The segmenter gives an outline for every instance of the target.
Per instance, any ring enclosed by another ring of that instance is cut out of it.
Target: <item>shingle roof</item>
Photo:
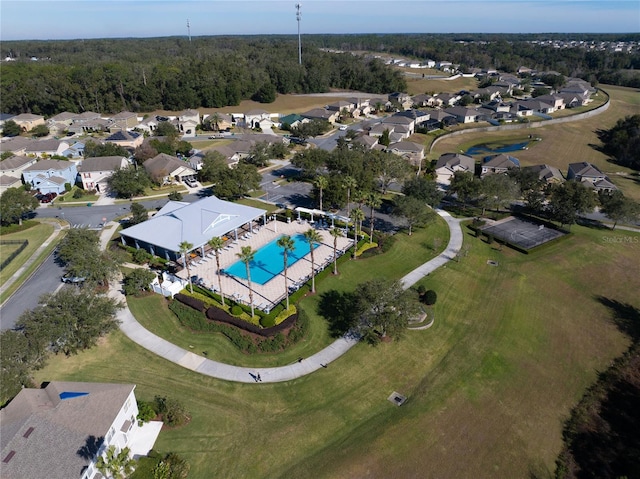
[[[520,167],[520,163],[518,159],[514,157],[504,154],[493,155],[489,160],[484,162],[482,166],[485,166],[491,168],[507,168]]]
[[[0,161],[0,171],[4,171],[11,170],[22,167],[26,164],[34,161],[34,158],[23,156],[15,155]]]
[[[120,168],[122,164],[123,157],[119,156],[108,156],[106,157],[94,157],[88,158],[82,161],[82,164],[78,168],[78,172],[83,172],[112,171]]]
[[[190,168],[189,164],[180,160],[175,157],[168,155],[164,153],[160,153],[154,157],[146,160],[143,164],[146,171],[152,176],[165,176],[179,168]]]
[[[470,156],[458,153],[445,153],[440,156],[436,164],[436,169],[444,167],[451,168],[459,166],[469,171],[474,171],[475,164],[475,160]]]
[[[137,139],[140,135],[140,133],[134,132],[125,131],[121,130],[114,133],[108,137],[107,137],[105,141],[131,141]]]
[[[0,476],[7,479],[19,479],[45,477],[58,478],[79,478],[93,456],[92,446],[97,446],[97,441],[106,436],[118,413],[136,386],[130,384],[83,383],[53,381],[44,389],[23,389],[9,405],[0,411],[0,421],[2,425],[0,440],[3,461],[14,450],[14,455],[9,461],[0,463]],[[63,400],[65,393],[86,393]]]
[[[32,165],[25,169],[25,171],[39,171],[58,170],[60,171],[69,168],[70,162],[62,160],[41,160],[36,163]]]
[[[570,163],[568,169],[569,174],[578,177],[595,177],[593,178],[605,177],[604,173],[603,173],[595,166],[590,163],[586,162]]]

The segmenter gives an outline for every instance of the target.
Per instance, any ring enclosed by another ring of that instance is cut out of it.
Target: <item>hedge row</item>
[[[297,313],[290,316],[279,324],[268,328],[261,328],[253,324],[231,315],[225,311],[215,307],[210,307],[205,313],[207,318],[213,321],[217,321],[232,325],[249,332],[266,337],[272,337],[290,328],[296,321],[298,316]]]
[[[190,307],[183,304],[178,301],[171,301],[168,308],[175,314],[182,325],[190,330],[202,332],[221,333],[231,341],[240,350],[248,353],[280,351],[289,345],[295,343],[305,336],[308,329],[308,319],[306,315],[301,315],[291,328],[287,336],[280,332],[271,337],[264,337],[264,339],[256,339],[236,327],[222,323],[208,320],[203,314]]]

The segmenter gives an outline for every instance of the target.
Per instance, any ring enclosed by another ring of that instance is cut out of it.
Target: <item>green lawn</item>
[[[329,335],[326,322],[317,315],[317,305],[323,293],[331,289],[336,289],[342,291],[354,289],[356,284],[362,280],[362,271],[365,267],[368,276],[375,277],[387,275],[391,277],[400,277],[437,254],[432,248],[434,237],[440,238],[441,248],[445,247],[448,241],[448,230],[444,221],[439,219],[427,228],[417,230],[411,237],[400,233],[395,248],[385,255],[353,261],[348,261],[339,268],[340,275],[336,277],[329,275],[325,281],[317,281],[317,294],[309,297],[299,306],[308,313],[311,319],[310,331],[304,340],[280,354],[267,353],[252,355],[243,354],[229,342],[222,334],[214,333],[191,332],[182,327],[173,313],[168,309],[166,300],[158,295],[129,299],[129,305],[134,315],[144,327],[186,349],[213,359],[236,365],[262,367],[279,366],[293,363],[299,356],[306,357],[325,347],[334,340]]]
[[[51,224],[45,223],[40,223],[35,226],[26,230],[10,234],[2,235],[2,240],[28,240],[29,244],[16,258],[7,265],[4,269],[0,270],[0,285],[5,283],[45,241],[53,232],[54,228]],[[3,245],[0,256],[4,260],[13,250],[13,246]]]
[[[147,400],[160,393],[180,399],[192,413],[193,421],[185,428],[163,431],[156,445],[157,450],[179,452],[192,464],[191,478],[227,477],[242,478],[312,477],[317,478],[372,477],[493,477],[530,478],[532,471],[550,471],[560,446],[562,421],[587,386],[606,365],[627,346],[627,339],[609,322],[610,312],[597,300],[596,295],[637,304],[640,245],[629,233],[572,227],[575,235],[540,254],[523,255],[508,249],[499,252],[469,235],[465,237],[471,246],[468,256],[431,274],[424,283],[438,292],[435,324],[431,329],[409,333],[403,341],[372,347],[360,344],[326,369],[292,382],[281,384],[237,384],[204,377],[163,360],[137,346],[116,331],[97,348],[70,358],[57,358],[35,376],[38,381],[58,379],[125,382],[137,383],[137,396]],[[406,269],[395,264],[413,248],[401,241],[384,262],[382,257],[347,263],[337,281],[321,283],[319,291],[343,287],[354,278],[402,275]],[[385,399],[394,389],[410,398],[403,407],[395,407]],[[302,302],[302,306],[312,311],[317,295]],[[497,260],[499,267],[486,265],[487,258]]]

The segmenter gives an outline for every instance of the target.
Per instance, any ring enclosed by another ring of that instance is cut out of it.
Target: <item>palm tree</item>
[[[354,223],[354,248],[353,259],[357,259],[358,235],[359,226],[364,218],[365,217],[364,213],[359,207],[351,211],[351,218]]]
[[[253,318],[254,312],[253,293],[250,272],[250,263],[254,260],[256,253],[250,246],[243,246],[240,253],[236,253],[240,260],[245,263],[246,268],[247,278],[249,293],[249,298],[251,309],[251,314]]]
[[[224,240],[221,238],[216,236],[209,240],[208,244],[214,252],[215,254],[217,270],[217,274],[219,286],[219,289],[221,297],[222,305],[225,306],[225,300],[221,280],[220,256],[220,252],[224,246]]]
[[[213,126],[214,127],[214,131],[219,131],[219,124],[221,120],[221,116],[218,112],[214,112],[210,117],[210,122]]]
[[[311,292],[315,294],[315,273],[314,250],[314,246],[322,242],[322,237],[315,229],[311,228],[304,233],[304,239],[308,242],[310,250],[312,271],[312,279]]]
[[[106,477],[112,477],[116,479],[123,479],[133,473],[136,461],[130,457],[130,450],[127,446],[118,452],[115,445],[111,445],[107,449],[104,456],[99,456],[96,462],[96,468]]]
[[[318,175],[314,180],[314,184],[319,191],[319,209],[323,211],[323,193],[324,189],[328,186],[328,180],[326,176],[322,175]]]
[[[366,202],[370,209],[370,243],[373,243],[374,221],[374,214],[375,208],[379,208],[382,202],[382,198],[380,194],[376,192],[371,192],[367,195]]]
[[[193,244],[186,241],[184,241],[179,244],[179,250],[183,256],[184,265],[187,270],[189,284],[191,293],[193,293],[193,289],[191,280],[191,276],[190,272],[189,263],[187,260],[187,254],[193,249]]]
[[[282,235],[277,241],[277,246],[283,249],[284,257],[283,259],[284,263],[284,273],[285,285],[286,301],[286,305],[287,311],[289,308],[289,293],[287,272],[288,266],[288,253],[295,250],[295,244],[292,238],[288,235]]]
[[[351,216],[350,215],[350,210],[351,192],[357,187],[357,183],[355,179],[351,176],[345,176],[343,180],[343,186],[347,191],[347,217]]]
[[[338,238],[342,236],[342,231],[335,227],[330,230],[330,233],[334,240],[333,245],[333,254],[334,270],[333,274],[336,275],[338,274],[337,265],[337,242]]]

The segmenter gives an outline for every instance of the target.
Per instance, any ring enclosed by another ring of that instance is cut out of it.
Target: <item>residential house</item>
[[[394,92],[388,95],[388,101],[392,104],[396,104],[400,106],[400,108],[405,110],[411,108],[413,104],[413,101],[411,97],[408,93],[400,92]]]
[[[16,177],[3,174],[0,174],[0,195],[2,195],[7,189],[12,188],[19,188],[23,186],[21,178],[16,178]]]
[[[547,95],[542,95],[535,98],[536,100],[553,105],[554,111],[561,110],[565,108],[565,104],[564,99],[561,95],[555,94],[545,94]]]
[[[354,105],[354,109],[352,113],[353,117],[358,117],[362,115],[367,115],[371,113],[372,109],[371,102],[371,98],[365,98],[356,97],[352,98],[346,99]]]
[[[556,111],[555,106],[547,102],[541,101],[537,99],[524,100],[518,101],[517,104],[526,107],[535,112],[546,114],[550,114]]]
[[[331,111],[324,108],[315,108],[302,113],[301,112],[301,116],[310,120],[314,120],[314,119],[327,121],[332,124],[336,122],[340,113],[336,111]]]
[[[138,118],[136,113],[125,111],[116,114],[110,117],[110,121],[108,125],[109,132],[114,132],[120,130],[130,130],[136,127],[139,123]]]
[[[458,153],[445,153],[439,157],[435,167],[435,172],[437,176],[437,183],[444,186],[449,186],[454,174],[459,171],[475,173],[475,160],[470,156]]]
[[[469,123],[476,122],[478,114],[477,110],[460,106],[453,106],[455,107],[448,108],[443,111],[448,114],[455,117],[459,123]]]
[[[406,117],[412,119],[414,122],[414,127],[420,127],[424,125],[430,118],[430,112],[416,109],[411,109],[399,112],[392,116]]]
[[[151,177],[160,184],[170,184],[192,179],[196,179],[196,171],[188,163],[177,158],[163,153],[160,153],[154,157],[146,160],[143,164],[144,168]]]
[[[196,136],[197,132],[196,128],[201,122],[201,118],[199,112],[196,110],[189,109],[180,113],[177,118],[177,126],[178,130],[184,137],[188,138],[192,138]]]
[[[242,154],[231,147],[239,142],[237,141],[230,144],[221,145],[212,147],[207,151],[215,151],[221,154],[225,158],[227,163],[229,167],[231,167],[238,164],[241,159],[246,156],[246,154]],[[204,153],[200,152],[193,156],[189,161],[190,166],[196,170],[200,170],[202,163],[202,158],[204,157]]]
[[[375,148],[378,144],[379,138],[378,136],[363,135],[359,135],[352,140],[352,142],[362,145],[366,149],[370,150]]]
[[[597,191],[612,191],[618,189],[601,170],[593,164],[586,162],[570,163],[569,165],[567,175],[567,179],[581,182],[587,186],[593,188]]]
[[[430,120],[426,122],[427,129],[436,129],[448,126],[454,126],[458,124],[456,116],[450,114],[445,111],[439,110],[430,111]]]
[[[68,142],[49,138],[51,139],[32,140],[28,146],[24,149],[25,155],[34,156],[38,158],[47,158],[56,155],[60,155],[70,146]]]
[[[135,126],[134,130],[144,132],[151,134],[157,129],[159,122],[156,116],[150,116],[145,118],[141,121]]]
[[[143,134],[133,131],[120,130],[108,136],[104,141],[110,143],[112,143],[125,148],[129,150],[136,150],[134,149],[143,144],[144,138]]]
[[[59,478],[98,479],[104,476],[96,469],[96,460],[112,445],[119,451],[128,447],[133,457],[148,455],[159,433],[162,423],[156,421],[140,426],[137,419],[138,409],[133,384],[121,384],[51,381],[43,389],[25,388],[0,412],[2,461],[0,465],[0,476],[6,479],[45,478]]]
[[[8,138],[3,138],[0,142],[0,153],[12,152],[15,155],[25,155],[26,148],[31,144],[33,140],[31,139],[19,136]]]
[[[518,159],[504,153],[495,155],[485,158],[481,166],[481,177],[490,174],[502,174],[507,173],[509,169],[516,168],[520,168],[520,163]]]
[[[536,165],[530,166],[523,168],[523,172],[526,171],[532,171],[537,174],[539,179],[543,180],[547,183],[552,184],[556,184],[564,182],[564,178],[558,168],[545,164]]]
[[[79,159],[84,158],[84,154],[85,144],[84,142],[77,141],[72,144],[65,150],[60,154],[70,159]]]
[[[11,118],[21,129],[24,133],[30,131],[37,126],[42,125],[46,125],[44,117],[40,115],[36,115],[28,113],[24,113],[15,116]]]
[[[14,177],[20,179],[22,178],[22,172],[30,166],[36,164],[37,158],[33,157],[29,157],[22,155],[15,155],[0,161],[0,174]]]
[[[65,184],[68,183],[74,186],[77,176],[77,167],[75,163],[70,161],[56,160],[41,160],[23,170],[23,178],[25,183],[29,183],[33,189],[37,189],[43,194],[54,192],[59,194],[65,191]]]
[[[309,120],[302,117],[301,115],[293,113],[288,115],[283,116],[279,118],[280,127],[281,129],[284,125],[288,125],[292,128],[295,128],[304,122]]]
[[[356,105],[350,101],[344,100],[339,100],[339,101],[326,105],[326,109],[330,111],[337,111],[341,116],[346,111],[347,115],[352,114],[356,108]]]
[[[453,66],[452,62],[446,61],[439,61],[441,62],[437,62],[435,66],[436,68],[445,71],[450,71],[453,67]]]
[[[390,144],[386,150],[404,158],[413,166],[420,167],[424,156],[424,147],[423,145],[408,141],[401,141]]]
[[[106,157],[95,157],[84,159],[78,169],[78,173],[81,180],[83,189],[88,190],[95,190],[99,192],[107,192],[107,181],[116,170],[128,167],[129,163],[125,157],[117,156],[108,156]]]
[[[69,131],[77,134],[97,132],[104,132],[108,130],[109,120],[104,118],[98,113],[90,111],[87,111],[75,116],[71,125],[66,129]]]
[[[259,125],[260,121],[265,120],[271,120],[271,113],[265,110],[261,109],[252,109],[245,113],[244,114],[244,126],[248,128],[253,128]]]
[[[440,102],[440,106],[445,107],[449,107],[455,105],[461,98],[460,94],[441,93],[436,96],[436,101]]]
[[[532,116],[534,112],[533,108],[521,102],[515,102],[511,104],[510,113],[516,117],[525,117]]]
[[[203,115],[202,122],[204,122],[209,119],[213,120],[214,115],[217,115],[217,126],[218,130],[226,130],[231,128],[235,125],[235,121],[232,115],[219,112],[214,114]]]
[[[387,117],[383,119],[381,123],[385,125],[394,125],[394,131],[399,132],[400,130],[396,127],[401,126],[405,127],[402,131],[402,133],[405,133],[407,138],[412,135],[415,131],[416,122],[416,118],[411,115],[402,115],[401,112],[392,115]]]
[[[60,134],[66,131],[68,127],[72,125],[74,116],[77,114],[69,112],[62,112],[52,117],[47,120],[47,126],[52,134]]]
[[[433,95],[425,94],[419,94],[412,97],[413,105],[419,107],[434,107],[438,106],[442,103],[436,99]]]

